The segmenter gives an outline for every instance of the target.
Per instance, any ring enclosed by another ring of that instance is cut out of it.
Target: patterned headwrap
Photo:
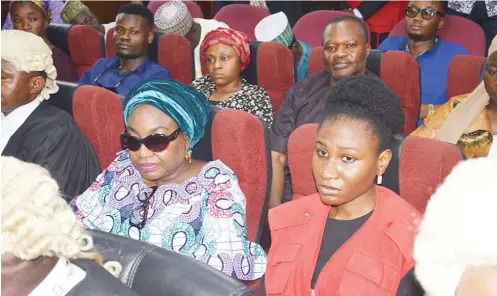
[[[1,32],[1,59],[11,63],[18,71],[23,71],[28,73],[34,71],[41,71],[45,72],[47,76],[45,86],[42,90],[40,96],[40,100],[48,100],[50,95],[55,93],[58,91],[58,87],[56,83],[57,72],[53,64],[52,52],[48,46],[42,38],[34,34],[18,30],[7,30]]]
[[[129,93],[124,102],[124,120],[127,127],[128,119],[131,113],[135,110],[137,106],[146,104],[153,106],[160,110],[173,119],[187,136],[190,142],[189,151],[200,141],[204,134],[204,128],[208,121],[210,110],[210,106],[206,97],[197,91],[192,87],[172,80],[156,79],[150,79],[142,82],[133,88]]]
[[[82,1],[76,0],[70,0],[65,3],[65,4],[60,16],[64,23],[69,24],[71,23],[74,18],[82,12],[86,10],[88,10],[88,8]]]
[[[207,34],[202,42],[200,51],[201,53],[201,57],[205,59],[208,48],[213,45],[221,43],[230,46],[235,50],[239,57],[242,71],[247,68],[247,67],[250,62],[250,51],[248,37],[245,33],[237,31],[232,29],[226,28],[219,28],[212,31]]]
[[[30,2],[34,3],[37,6],[42,10],[45,16],[49,23],[52,19],[52,12],[50,6],[50,1],[31,0]],[[9,11],[13,3],[18,2],[24,2],[22,1],[11,1],[11,3],[9,5]]]
[[[154,23],[158,30],[163,33],[176,34],[184,36],[189,32],[193,25],[193,19],[190,13],[186,4],[181,1],[175,0],[165,3],[159,7],[154,16]]]

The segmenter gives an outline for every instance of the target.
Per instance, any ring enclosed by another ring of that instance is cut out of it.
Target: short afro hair
[[[322,37],[323,45],[325,44],[327,31],[329,30],[329,27],[335,24],[341,23],[343,22],[350,21],[354,22],[359,25],[364,38],[364,43],[368,43],[369,41],[369,30],[367,25],[365,21],[357,17],[350,15],[346,15],[344,16],[338,17],[329,22],[326,26]]]
[[[386,86],[379,78],[362,75],[358,75],[341,80],[331,89],[327,103],[324,121],[342,117],[347,117],[367,122],[373,133],[379,140],[378,154],[390,147],[394,134],[401,133],[404,125],[405,119],[400,99],[400,97]]]
[[[153,27],[154,23],[154,16],[150,10],[146,7],[142,5],[131,3],[133,4],[127,4],[120,7],[117,14],[121,14],[121,13],[125,14],[141,16],[144,17],[149,25],[150,31]]]

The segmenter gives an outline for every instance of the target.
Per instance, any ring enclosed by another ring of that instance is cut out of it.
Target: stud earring
[[[382,184],[382,175],[378,175],[377,178],[377,183],[378,185]]]

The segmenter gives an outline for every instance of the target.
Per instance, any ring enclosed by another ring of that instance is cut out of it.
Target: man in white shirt
[[[200,50],[201,45],[204,38],[209,32],[219,28],[229,28],[229,26],[224,23],[212,19],[192,18],[187,6],[181,1],[169,1],[159,7],[154,16],[154,22],[160,32],[165,33],[183,35],[191,42],[192,48],[194,48],[195,75],[195,79],[202,77]]]
[[[80,131],[71,116],[66,112],[45,102],[54,93],[58,91],[56,80],[57,74],[53,63],[51,51],[42,38],[32,33],[15,30],[2,31],[1,38],[1,102],[2,122],[0,140],[0,151],[3,156],[13,156],[24,161],[36,163],[48,169],[59,183],[64,194],[71,198],[85,191],[92,183],[94,179],[100,172],[100,167],[97,156],[92,146]]]

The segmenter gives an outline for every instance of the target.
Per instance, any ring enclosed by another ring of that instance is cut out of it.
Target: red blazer
[[[379,34],[384,33],[389,33],[398,22],[404,18],[405,14],[405,10],[409,2],[407,1],[389,1],[389,3],[384,6],[371,16],[365,20],[371,32],[374,32]],[[347,4],[353,9],[358,7],[363,1],[347,1]]]
[[[265,287],[267,296],[305,296],[309,295],[320,296],[329,295],[352,296],[380,296],[395,295],[401,279],[414,267],[412,251],[417,228],[414,221],[421,218],[420,213],[395,193],[383,187],[377,186],[377,198],[374,212],[361,228],[334,254],[323,268],[315,285],[314,292],[310,287],[330,207],[323,204],[318,193],[282,205],[269,211],[269,215],[272,243],[269,253],[265,277]]]

